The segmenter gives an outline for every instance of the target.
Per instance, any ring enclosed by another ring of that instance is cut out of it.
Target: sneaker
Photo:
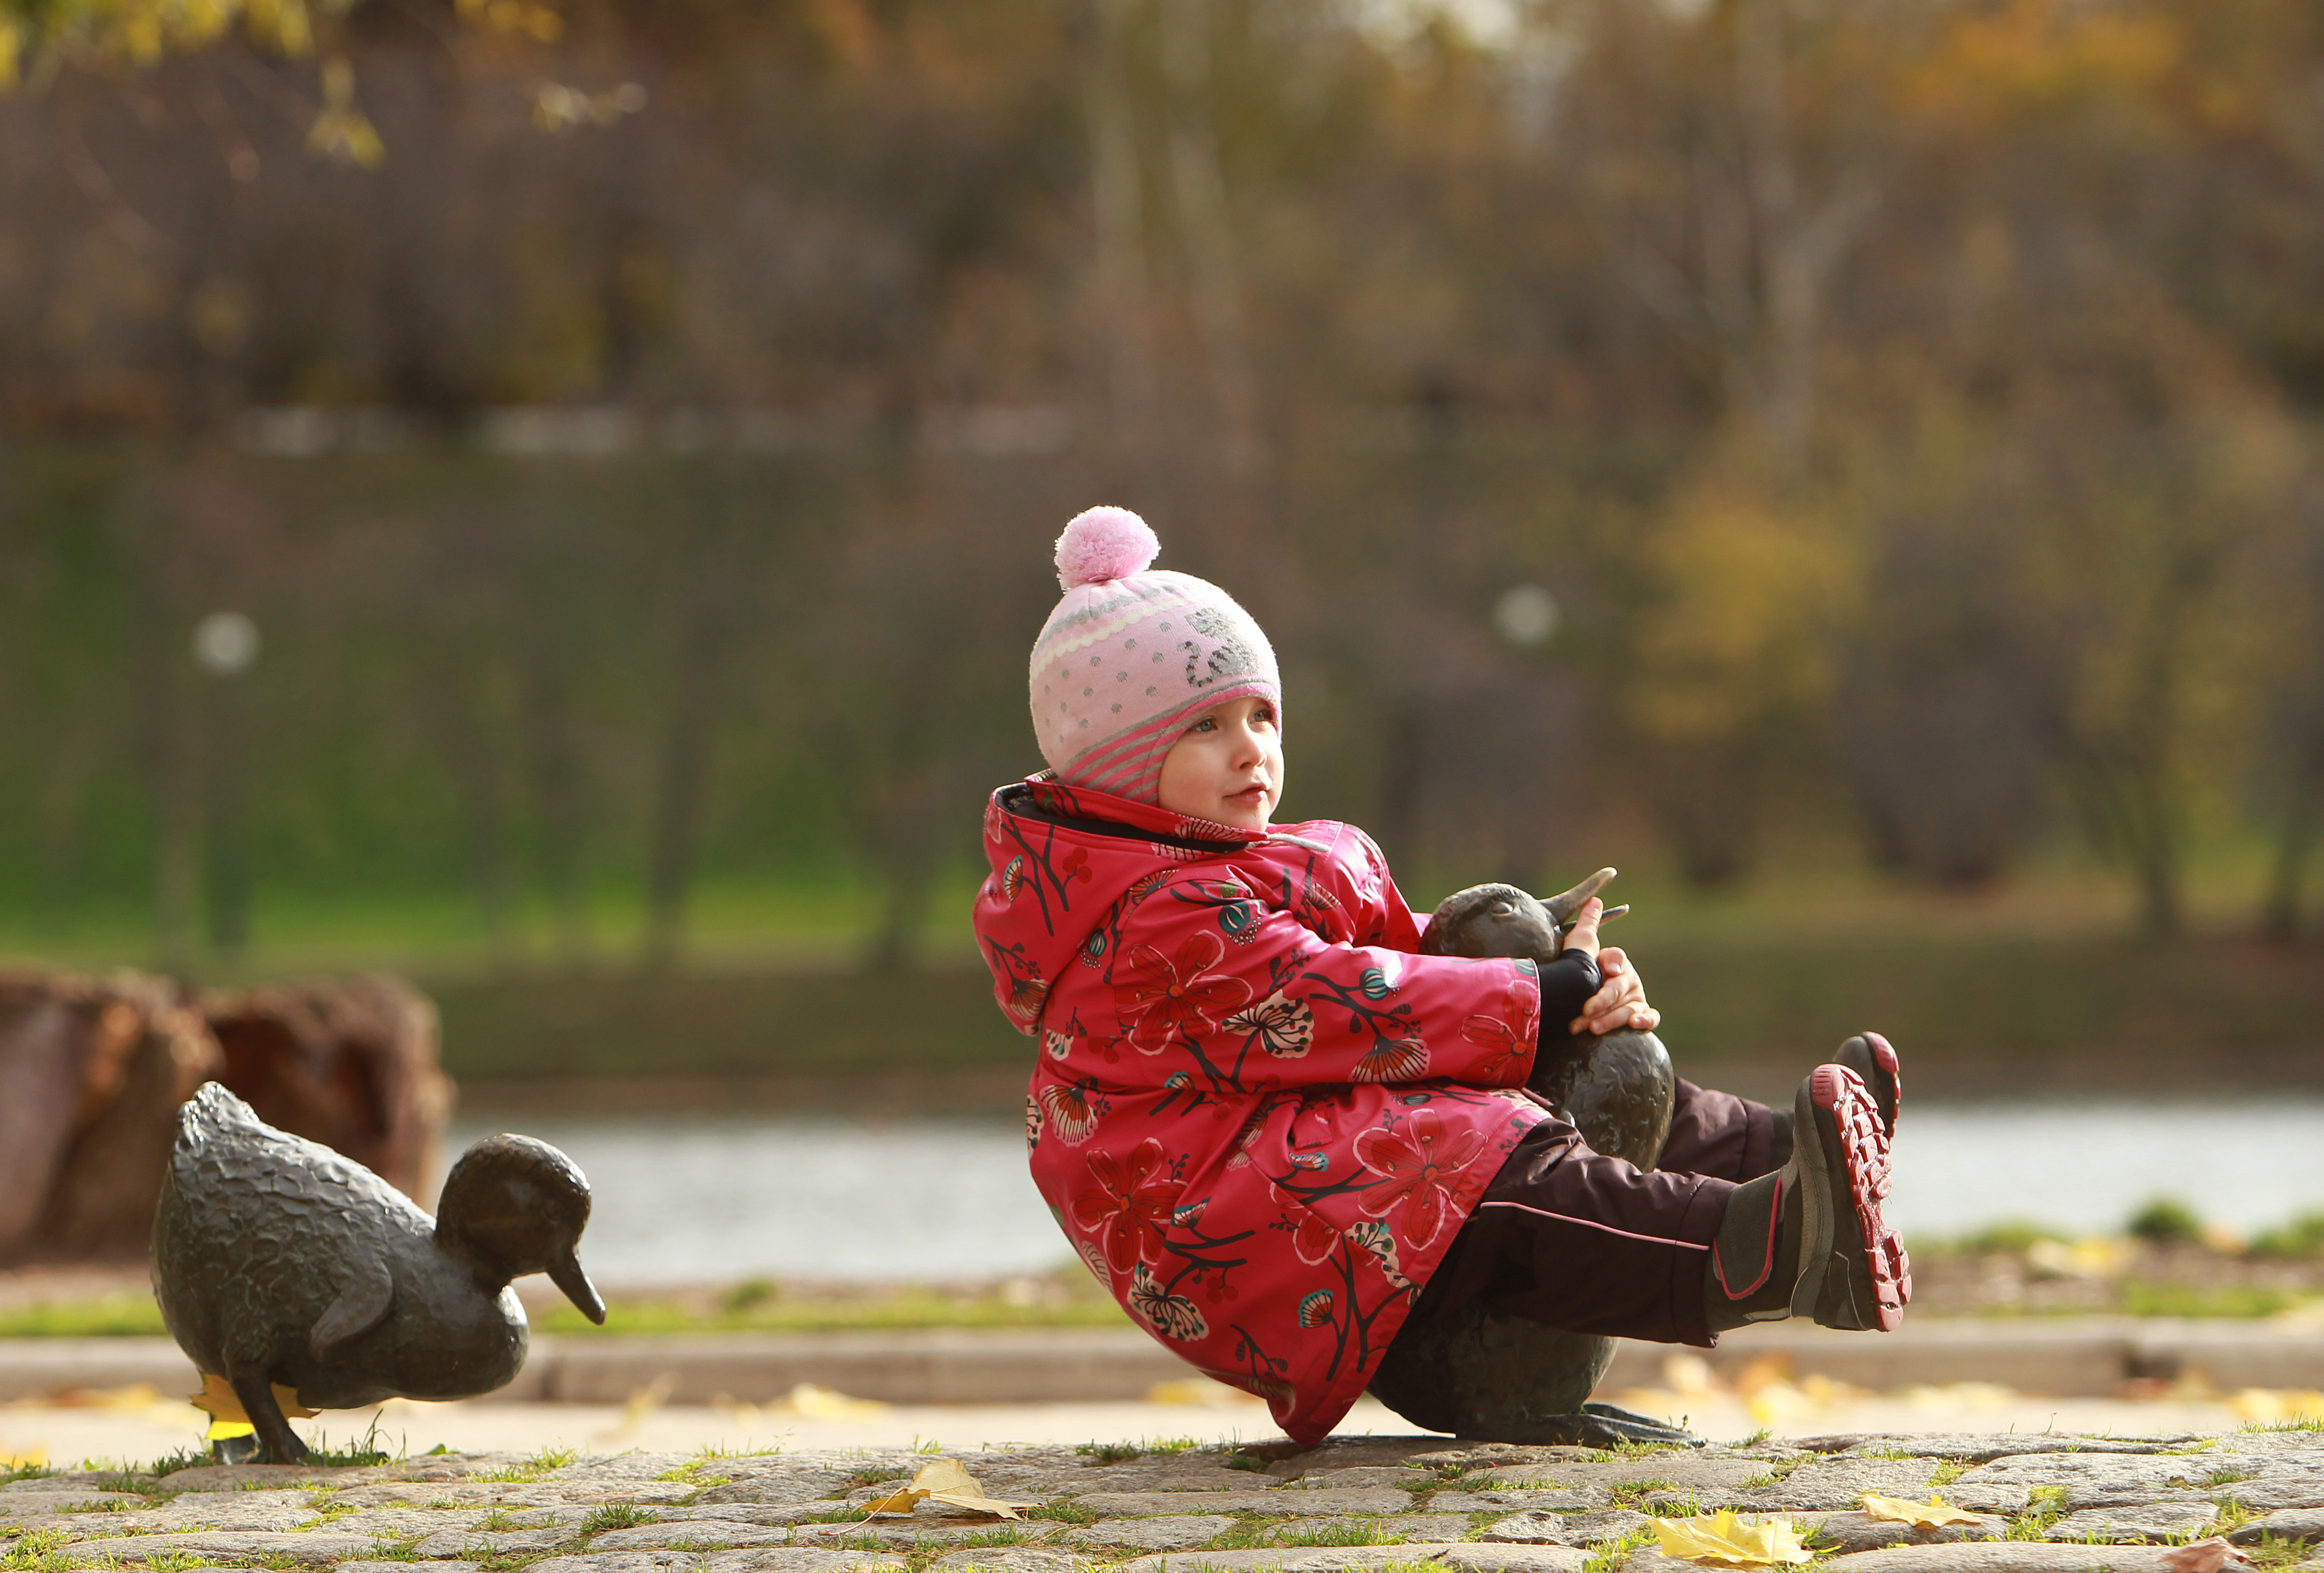
[[[1901,1077],[1897,1053],[1883,1035],[1868,1032],[1849,1038],[1835,1053],[1831,1062],[1855,1072],[1875,1099],[1885,1132],[1893,1139],[1901,1106]]]
[[[1790,1298],[1790,1312],[1837,1329],[1894,1330],[1911,1295],[1910,1261],[1899,1235],[1885,1224],[1880,1207],[1890,1190],[1888,1137],[1881,1109],[1861,1076],[1842,1063],[1821,1065],[1802,1085],[1795,1099],[1794,1131],[1797,1146],[1789,1170],[1798,1176],[1801,1236],[1799,1270]]]

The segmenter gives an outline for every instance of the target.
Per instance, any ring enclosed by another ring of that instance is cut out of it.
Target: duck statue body
[[[510,1285],[514,1277],[542,1271],[594,1321],[604,1322],[604,1304],[580,1265],[576,1248],[590,1213],[590,1191],[581,1171],[554,1147],[522,1136],[496,1135],[470,1146],[447,1176],[435,1219],[368,1169],[328,1148],[264,1125],[243,1100],[213,1081],[181,1107],[175,1145],[154,1220],[151,1256],[153,1287],[166,1326],[199,1370],[230,1386],[271,1462],[304,1462],[307,1450],[288,1427],[277,1389],[311,1409],[363,1407],[395,1395],[438,1401],[474,1396],[504,1386],[521,1368],[530,1342],[526,1314]]]
[[[1614,1341],[1494,1312],[1473,1303],[1425,1327],[1410,1326],[1396,1340],[1370,1385],[1371,1394],[1407,1421],[1467,1439],[1524,1444],[1609,1446],[1628,1442],[1702,1444],[1701,1437],[1589,1399],[1611,1363]],[[1620,1156],[1646,1171],[1655,1167],[1669,1133],[1676,1082],[1667,1050],[1652,1032],[1619,1031],[1562,1041],[1557,1025],[1546,1022],[1529,1088],[1548,1100],[1596,1152]],[[1553,960],[1582,905],[1616,876],[1609,868],[1545,902],[1508,884],[1471,887],[1440,903],[1424,937],[1423,950],[1434,954]],[[1603,915],[1608,921],[1628,909],[1615,906]]]

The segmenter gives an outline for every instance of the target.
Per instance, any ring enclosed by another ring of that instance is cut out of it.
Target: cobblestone
[[[1648,1511],[1720,1507],[1787,1513],[1837,1573],[2163,1573],[2160,1544],[2224,1532],[2242,1544],[2324,1541],[2324,1433],[2292,1431],[2151,1439],[1961,1436],[1845,1436],[1747,1447],[1623,1453],[1455,1443],[1441,1438],[1355,1438],[1299,1453],[1284,1443],[1111,1457],[1046,1446],[954,1455],[994,1497],[1041,1504],[1016,1522],[923,1501],[910,1514],[865,1515],[930,1458],[901,1449],[694,1458],[640,1453],[572,1460],[501,1454],[436,1456],[359,1470],[199,1467],[158,1477],[78,1471],[0,1486],[0,1573],[44,1567],[321,1568],[364,1573],[424,1567],[452,1573],[1063,1573],[1106,1564],[1130,1573],[1354,1573],[1423,1564],[1471,1573],[1577,1573],[1594,1550],[1634,1542],[1652,1526]],[[1861,1493],[1925,1498],[1931,1490],[1981,1515],[1977,1523],[1927,1530],[1869,1518]],[[1647,1544],[1626,1554],[1625,1573],[1694,1573]]]

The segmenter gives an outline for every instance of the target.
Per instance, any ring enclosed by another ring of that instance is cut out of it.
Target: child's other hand
[[[1603,946],[1595,952],[1602,980],[1600,989],[1584,1004],[1583,1014],[1569,1023],[1568,1031],[1577,1034],[1585,1030],[1599,1035],[1619,1030],[1652,1031],[1659,1023],[1659,1012],[1646,1004],[1640,977],[1621,949]],[[1594,900],[1584,908],[1594,943],[1597,904]],[[1577,919],[1576,933],[1581,931],[1583,920]]]
[[[1593,897],[1585,900],[1576,913],[1570,929],[1563,937],[1560,947],[1561,952],[1576,949],[1595,958],[1600,950],[1599,933],[1604,909],[1604,902]]]

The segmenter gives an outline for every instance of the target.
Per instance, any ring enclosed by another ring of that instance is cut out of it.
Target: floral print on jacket
[[[1419,956],[1420,924],[1397,892],[1377,845],[1354,826],[1319,821],[1250,832],[1038,777],[997,790],[985,810],[984,845],[992,870],[975,902],[974,924],[1004,1013],[1040,1045],[1028,1094],[1027,1127],[1033,1179],[1081,1258],[1148,1333],[1206,1374],[1264,1398],[1290,1437],[1309,1445],[1325,1435],[1364,1390],[1417,1296],[1516,1140],[1547,1111],[1519,1090],[1533,1063],[1540,990],[1533,962]]]

